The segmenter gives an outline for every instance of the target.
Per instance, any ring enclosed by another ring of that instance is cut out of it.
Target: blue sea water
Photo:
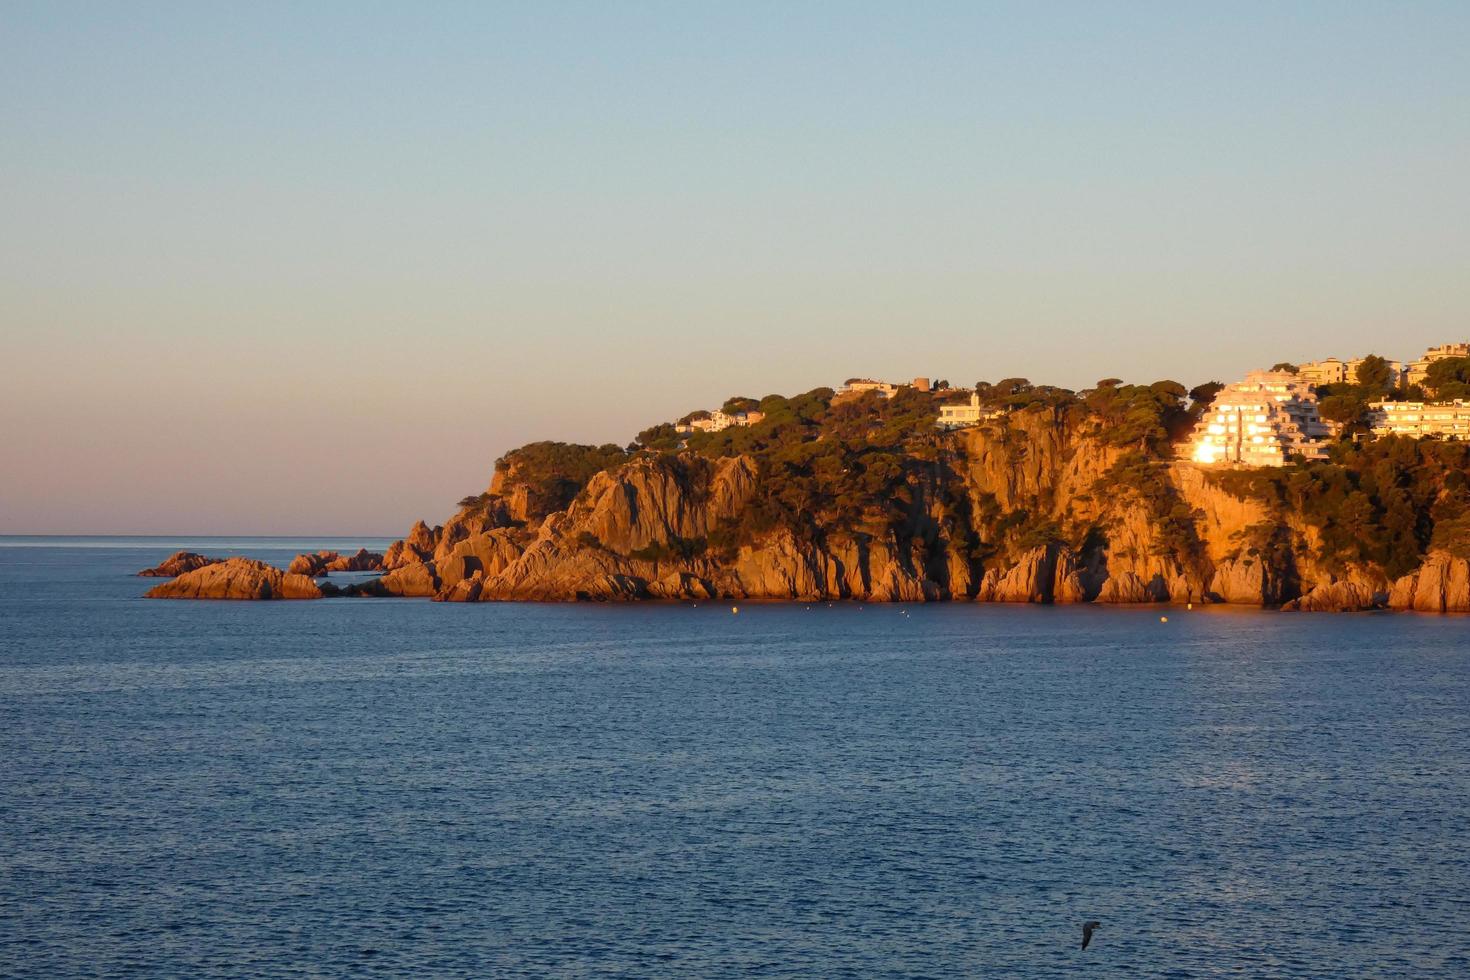
[[[836,605],[449,605],[407,600],[240,603],[142,601],[137,570],[182,547],[285,561],[299,551],[383,541],[0,539],[0,975],[35,977],[1012,977],[1462,977],[1470,974],[1464,934],[1470,903],[1470,618],[1399,615],[1306,615],[1222,610]],[[1103,922],[1090,949],[1078,950],[1083,920]]]

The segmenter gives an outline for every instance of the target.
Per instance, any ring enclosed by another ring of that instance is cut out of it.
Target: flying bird
[[[1083,935],[1081,947],[1084,951],[1087,948],[1092,938],[1094,931],[1101,925],[1100,921],[1095,920],[1091,920],[1083,923]]]

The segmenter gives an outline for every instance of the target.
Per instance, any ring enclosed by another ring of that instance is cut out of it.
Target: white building
[[[957,429],[975,425],[988,419],[997,417],[1005,413],[1000,411],[983,409],[981,405],[978,393],[973,393],[968,403],[954,403],[940,406],[939,414],[936,425],[942,429]]]
[[[1423,357],[1409,365],[1406,371],[1406,379],[1409,384],[1421,384],[1427,377],[1429,366],[1436,361],[1451,358],[1470,357],[1470,342],[1462,342],[1442,345],[1427,349]]]
[[[731,427],[741,427],[755,425],[764,419],[764,413],[757,411],[727,413],[718,410],[705,417],[692,420],[688,423],[676,424],[675,429],[679,433],[702,432],[719,432]]]
[[[1324,458],[1329,429],[1321,419],[1311,384],[1288,372],[1259,371],[1248,374],[1244,380],[1228,386],[1218,394],[1195,429],[1190,447],[1190,459],[1206,465],[1282,466],[1294,455],[1309,459]]]
[[[1368,418],[1374,435],[1402,435],[1414,437],[1434,436],[1451,439],[1470,439],[1470,401],[1457,400],[1437,403],[1411,402],[1379,402],[1371,404]]]

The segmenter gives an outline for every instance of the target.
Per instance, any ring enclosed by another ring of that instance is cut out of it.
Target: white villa
[[[1452,439],[1470,439],[1470,401],[1456,400],[1436,403],[1412,402],[1379,402],[1371,404],[1368,418],[1374,435],[1402,435],[1416,437],[1433,436]]]
[[[973,393],[968,403],[945,404],[941,406],[936,424],[939,428],[949,430],[972,426],[988,419],[997,417],[1005,413],[1001,411],[988,410],[981,407],[978,393]]]
[[[1324,444],[1330,431],[1321,419],[1310,383],[1289,372],[1251,371],[1244,380],[1228,386],[1219,393],[1195,429],[1190,446],[1190,458],[1204,465],[1283,466],[1292,455],[1316,460],[1325,457]]]
[[[678,433],[707,432],[719,432],[731,427],[741,427],[754,425],[762,421],[765,416],[763,412],[753,411],[730,413],[718,410],[703,418],[692,419],[689,423],[681,423],[674,426]]]

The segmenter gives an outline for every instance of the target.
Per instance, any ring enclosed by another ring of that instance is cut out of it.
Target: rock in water
[[[220,563],[222,559],[209,558],[200,554],[180,550],[154,568],[142,570],[136,574],[142,577],[159,577],[172,578],[212,564]]]
[[[339,556],[327,565],[327,572],[356,572],[379,571],[383,570],[383,555],[360,548],[356,553],[346,556]]]
[[[433,564],[420,562],[399,567],[378,578],[348,588],[351,594],[366,596],[418,597],[434,597],[443,586]]]
[[[308,577],[287,573],[263,562],[244,558],[232,558],[202,567],[156,586],[144,594],[148,598],[258,600],[291,599],[314,599],[323,597],[323,591]]]
[[[338,552],[332,551],[320,551],[316,553],[306,553],[297,555],[288,566],[287,573],[315,578],[326,574],[330,565],[341,557]]]
[[[317,578],[332,572],[382,571],[383,567],[383,555],[360,548],[354,555],[344,556],[335,551],[323,551],[298,555],[291,563],[287,570],[287,574],[298,574]]]

